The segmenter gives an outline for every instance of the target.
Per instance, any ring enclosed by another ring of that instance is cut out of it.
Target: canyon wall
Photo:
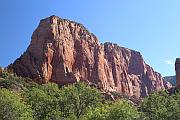
[[[53,82],[57,83],[61,85],[72,83],[79,81],[83,81],[89,84],[97,86],[100,89],[107,91],[122,93],[126,94],[130,96],[143,97],[149,94],[151,91],[163,89],[168,86],[160,74],[154,71],[152,67],[151,67],[145,63],[142,56],[139,52],[122,47],[118,46],[117,44],[107,43],[101,44],[93,33],[91,33],[81,24],[68,20],[60,18],[56,16],[52,16],[45,19],[41,20],[39,25],[32,35],[31,42],[27,49],[11,66],[17,75],[25,77],[29,77],[33,79],[40,84],[49,82]]]
[[[176,58],[175,66],[176,76],[176,88],[179,89],[180,89],[180,58]]]

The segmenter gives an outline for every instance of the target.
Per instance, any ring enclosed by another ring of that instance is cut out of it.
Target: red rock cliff
[[[176,58],[175,66],[176,76],[176,88],[179,89],[180,89],[180,58]]]
[[[160,74],[156,72],[148,65],[144,61],[140,53],[126,48],[120,47],[118,45],[110,43],[100,44],[96,36],[91,33],[82,25],[78,23],[63,19],[55,16],[51,16],[51,17],[41,20],[39,25],[32,35],[31,42],[28,48],[24,54],[14,62],[12,66],[16,74],[25,77],[29,77],[33,79],[39,83],[54,82],[60,84],[65,84],[72,83],[78,81],[84,81],[96,85],[100,88],[109,91],[115,91],[120,93],[124,93],[130,96],[134,95],[137,97],[144,97],[153,90],[157,90],[164,89],[164,84],[163,79]]]

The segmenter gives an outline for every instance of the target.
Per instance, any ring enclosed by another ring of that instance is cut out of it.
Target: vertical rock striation
[[[20,76],[29,77],[33,79],[39,83],[54,82],[62,85],[72,83],[79,81],[84,81],[90,84],[96,85],[100,89],[122,93],[124,93],[130,96],[143,97],[149,94],[151,91],[156,90],[164,89],[165,84],[160,74],[156,72],[148,65],[144,61],[141,54],[136,51],[121,47],[115,44],[109,43],[100,44],[98,40],[95,35],[91,33],[82,25],[78,23],[64,19],[62,19],[56,16],[51,16],[51,17],[41,20],[39,25],[32,35],[31,42],[25,53],[13,63],[12,67],[16,74]]]

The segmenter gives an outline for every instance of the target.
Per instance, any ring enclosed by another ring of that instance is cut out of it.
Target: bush
[[[37,84],[30,79],[29,78],[25,78],[12,76],[7,75],[4,79],[0,81],[0,88],[5,88],[13,91],[20,92],[29,88],[30,87],[37,86]]]

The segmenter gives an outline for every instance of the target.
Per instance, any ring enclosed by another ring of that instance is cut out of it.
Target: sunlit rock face
[[[88,31],[84,26],[78,23],[64,19],[62,19],[56,16],[52,16],[45,19],[41,20],[39,25],[32,35],[31,42],[25,53],[13,63],[12,67],[17,75],[25,77],[29,77],[40,83],[54,82],[62,85],[67,84],[73,83],[79,81],[83,81],[89,84],[97,85],[95,86],[106,91],[112,91],[126,94],[130,96],[143,97],[147,95],[152,91],[157,90],[164,89],[166,84],[160,74],[156,72],[148,65],[144,61],[141,54],[139,52],[118,46],[117,44],[107,43],[101,44],[98,40],[96,36]]]

